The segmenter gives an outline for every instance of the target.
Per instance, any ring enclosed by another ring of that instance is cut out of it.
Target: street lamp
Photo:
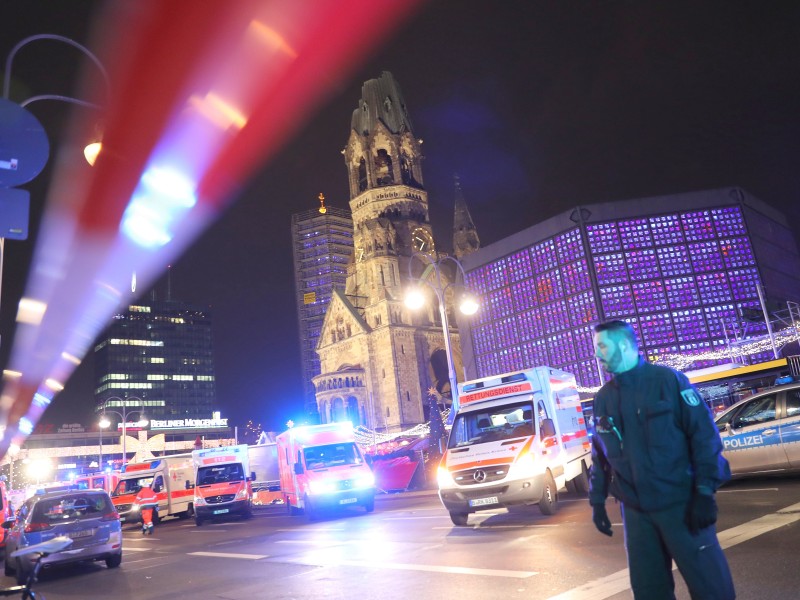
[[[462,276],[462,282],[467,279],[462,265],[459,260],[451,256],[435,257],[429,254],[415,251],[408,263],[409,278],[413,283],[412,287],[408,288],[405,295],[405,305],[413,310],[420,308],[425,302],[425,296],[422,290],[422,285],[427,284],[435,293],[438,301],[448,368],[448,373],[451,391],[451,409],[448,421],[451,425],[458,408],[458,400],[457,383],[450,339],[450,332],[445,301],[445,294],[448,288],[454,286],[457,282],[443,283],[441,268],[445,262],[450,261],[455,264]],[[475,297],[465,289],[459,299],[459,310],[466,315],[473,315],[478,310],[479,305]],[[417,278],[412,275],[412,265],[414,257],[418,259],[426,266],[422,274]],[[428,278],[432,272],[434,277]]]
[[[102,473],[104,471],[103,464],[103,429],[104,429],[110,426],[110,421],[103,416],[98,424],[99,428],[99,468]]]
[[[127,459],[126,445],[127,429],[127,418],[132,415],[138,414],[140,420],[135,424],[140,427],[146,426],[148,422],[144,416],[143,400],[133,397],[129,398],[111,397],[105,400],[102,407],[102,413],[99,425],[102,434],[102,429],[110,426],[110,422],[106,416],[107,413],[113,414],[120,417],[122,424],[122,466],[126,465]],[[121,402],[121,412],[107,409],[106,404],[112,400],[117,400]],[[131,411],[127,410],[129,400],[134,400],[139,401],[132,406],[143,406],[140,409]],[[101,471],[102,469],[102,440],[101,442]]]
[[[40,40],[51,40],[65,43],[79,50],[94,63],[101,74],[105,85],[106,102],[110,101],[110,87],[108,75],[103,65],[96,55],[83,45],[69,38],[54,34],[36,34],[22,40],[13,47],[7,56],[5,66],[3,88],[3,98],[9,99],[12,64],[15,56],[19,50],[30,43]],[[44,94],[31,97],[20,103],[23,108],[34,102],[42,100],[56,100],[91,108],[100,109],[105,108],[97,104],[73,97],[55,94]],[[88,163],[93,166],[102,146],[102,132],[95,131],[95,136],[100,139],[90,143],[84,150],[84,156]]]

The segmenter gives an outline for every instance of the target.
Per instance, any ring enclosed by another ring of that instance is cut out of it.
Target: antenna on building
[[[320,203],[319,213],[324,214],[327,212],[327,208],[325,206],[324,202],[325,198],[323,193],[320,193],[318,196]]]
[[[172,301],[171,294],[171,265],[167,265],[167,288],[166,299],[167,303]]]

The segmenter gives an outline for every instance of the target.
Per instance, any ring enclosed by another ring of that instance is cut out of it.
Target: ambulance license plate
[[[357,498],[348,498],[344,499],[339,500],[339,504],[346,504],[355,503],[357,502]]]
[[[472,499],[468,501],[471,507],[489,505],[493,504],[497,504],[499,501],[497,497],[489,497],[485,498]]]
[[[214,510],[213,513],[214,514],[221,514],[228,513],[230,509],[227,508],[223,509]]]

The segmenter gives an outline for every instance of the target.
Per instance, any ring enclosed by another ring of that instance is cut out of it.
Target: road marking
[[[123,548],[123,552],[139,552],[150,551],[153,549],[149,548],[139,548],[127,546]]]
[[[779,491],[779,488],[753,488],[751,489],[728,489],[730,490],[722,489],[718,490],[717,493],[736,493],[751,492],[774,491]]]
[[[349,566],[366,568],[387,569],[419,571],[466,575],[488,576],[514,578],[522,579],[531,577],[537,575],[537,572],[488,569],[443,566],[381,562],[357,561],[343,560],[345,561],[335,561],[326,566]]]
[[[204,552],[192,552],[187,555],[194,556],[229,558],[251,560],[256,560],[268,558],[268,555],[245,554],[233,553]]]
[[[345,528],[334,528],[317,527],[313,528],[306,528],[306,531],[311,531],[315,533],[320,532],[342,532],[346,531]],[[292,529],[276,529],[276,531],[281,532],[297,532],[296,528]]]
[[[222,529],[204,528],[196,527],[192,530],[197,533],[227,533],[227,530]]]
[[[768,532],[800,520],[800,502],[779,510],[775,513],[769,514],[754,520],[718,533],[718,538],[723,549],[728,548],[751,539]],[[623,569],[606,577],[598,579],[558,595],[548,598],[548,600],[603,600],[630,589],[629,574],[628,569]],[[677,569],[673,562],[673,570]]]

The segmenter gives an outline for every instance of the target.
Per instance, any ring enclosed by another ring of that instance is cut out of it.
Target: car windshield
[[[306,448],[304,452],[306,467],[310,470],[328,468],[343,465],[354,465],[361,464],[362,460],[361,456],[353,442],[349,442]]]
[[[113,497],[129,494],[136,494],[144,487],[149,487],[153,481],[153,476],[148,476],[146,477],[126,479],[120,480],[112,494]]]
[[[199,467],[197,475],[197,481],[199,485],[207,485],[217,483],[222,483],[236,481],[241,481],[245,478],[242,463],[232,463],[230,464],[218,465],[203,467]]]
[[[460,413],[456,417],[448,443],[448,448],[462,447],[472,444],[513,439],[534,434],[533,415],[531,402],[520,402],[511,404]]]
[[[72,495],[65,497],[46,498],[37,502],[34,508],[33,521],[54,524],[70,521],[95,518],[114,511],[108,498],[103,494],[94,494],[90,495]]]

